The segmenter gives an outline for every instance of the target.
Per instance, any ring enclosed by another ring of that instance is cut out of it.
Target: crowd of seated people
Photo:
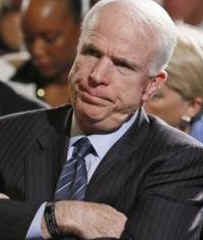
[[[16,87],[8,82],[9,78],[14,74],[17,68],[24,59],[24,52],[22,51],[23,43],[23,35],[21,29],[21,14],[19,2],[15,1],[9,2],[4,1],[4,4],[1,5],[0,14],[0,94],[1,98],[0,107],[0,116],[18,112],[23,111],[41,108],[48,107],[48,105],[36,99],[25,98],[22,94],[18,93]],[[27,91],[24,88],[23,91]]]
[[[21,27],[21,14],[20,7],[16,5],[6,4],[6,1],[4,1],[1,6],[0,11],[0,80],[3,81],[7,81],[15,72],[17,65],[19,65],[21,61],[22,57],[21,56],[23,55],[21,50],[23,49],[23,37]]]
[[[10,81],[13,83],[20,83],[24,86],[31,84],[34,84],[33,95],[39,98],[52,106],[57,106],[66,103],[70,103],[70,87],[67,81],[67,77],[76,53],[76,47],[80,31],[81,11],[81,0],[73,0],[69,1],[65,0],[61,1],[49,0],[41,0],[37,1],[31,0],[27,6],[23,9],[22,26],[23,33],[26,46],[31,58],[23,64],[13,76]]]
[[[4,102],[8,105],[2,104],[2,109],[6,109],[9,111],[1,111],[2,113],[13,112],[23,110],[28,110],[33,108],[29,103],[33,101],[34,109],[39,103],[39,107],[50,106],[56,106],[70,102],[70,87],[67,81],[69,71],[76,53],[76,46],[80,30],[80,25],[82,8],[82,4],[81,0],[59,1],[52,0],[32,1],[23,0],[21,6],[11,5],[6,9],[5,18],[1,18],[0,26],[2,26],[0,35],[4,36],[2,38],[6,44],[2,44],[2,54],[0,60],[0,91],[4,93]],[[13,100],[19,95],[20,100],[16,102],[14,111],[14,106],[12,106],[11,93],[13,93]],[[18,105],[28,99],[28,104],[23,107]],[[24,40],[23,44],[20,40],[23,35]],[[23,45],[24,43],[27,51],[24,51]],[[6,93],[9,88],[11,88],[7,95]],[[15,31],[11,30],[15,27]],[[49,14],[45,14],[47,11]]]
[[[11,85],[13,86],[22,94],[29,97],[38,97],[52,106],[56,106],[64,103],[69,102],[69,97],[67,97],[68,86],[67,81],[67,76],[75,55],[76,46],[80,30],[80,26],[82,7],[82,3],[80,0],[74,1],[25,1],[28,3],[23,8],[21,13],[22,17],[21,29],[25,40],[25,44],[30,55],[30,57],[27,61],[27,56],[24,57],[25,61],[21,64],[18,64],[17,72],[12,71],[12,75],[10,79]],[[42,42],[44,43],[39,46],[38,42],[41,41],[41,34],[43,37]],[[13,57],[9,58],[9,62],[14,62]],[[48,11],[49,15],[45,17],[44,12]],[[35,29],[35,32],[29,32],[29,29]],[[30,42],[31,38],[35,40],[34,42]],[[24,93],[21,89],[25,89]],[[37,34],[41,32],[40,36]],[[43,45],[43,50],[41,47]]]

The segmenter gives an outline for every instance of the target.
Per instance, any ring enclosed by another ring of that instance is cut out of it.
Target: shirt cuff
[[[41,223],[44,213],[45,207],[47,202],[44,202],[37,211],[28,230],[26,237],[26,239],[33,239],[41,237]]]

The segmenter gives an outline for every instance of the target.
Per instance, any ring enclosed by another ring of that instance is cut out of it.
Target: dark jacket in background
[[[38,90],[41,89],[42,89],[51,83],[57,80],[50,78],[48,78],[44,77],[33,64],[31,60],[28,60],[20,67],[19,68],[15,74],[11,77],[10,81],[13,82],[21,83],[26,85],[31,83],[34,84],[35,88],[35,96],[38,98],[43,100],[43,97],[42,99],[40,95],[39,97]]]
[[[16,93],[10,86],[0,81],[0,116],[18,112],[36,109],[43,108],[45,108],[46,105],[40,101],[31,100],[22,96],[21,95]]]

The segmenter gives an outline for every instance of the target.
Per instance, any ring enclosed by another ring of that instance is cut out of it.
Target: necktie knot
[[[81,158],[83,158],[87,155],[91,153],[94,153],[94,149],[92,145],[87,137],[83,137],[81,138],[75,143],[73,145],[75,148],[75,150],[73,154],[74,156],[75,154]]]

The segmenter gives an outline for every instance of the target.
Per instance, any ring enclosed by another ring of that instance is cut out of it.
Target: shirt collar
[[[137,117],[138,111],[136,111],[136,113],[127,121],[122,124],[120,128],[115,131],[111,133],[103,134],[95,134],[89,135],[87,136],[89,140],[94,148],[99,158],[102,159],[113,145],[120,139],[131,126]],[[86,136],[80,129],[77,123],[75,118],[75,114],[73,113],[72,123],[71,128],[71,136],[69,144],[71,146],[78,140],[82,137]]]

